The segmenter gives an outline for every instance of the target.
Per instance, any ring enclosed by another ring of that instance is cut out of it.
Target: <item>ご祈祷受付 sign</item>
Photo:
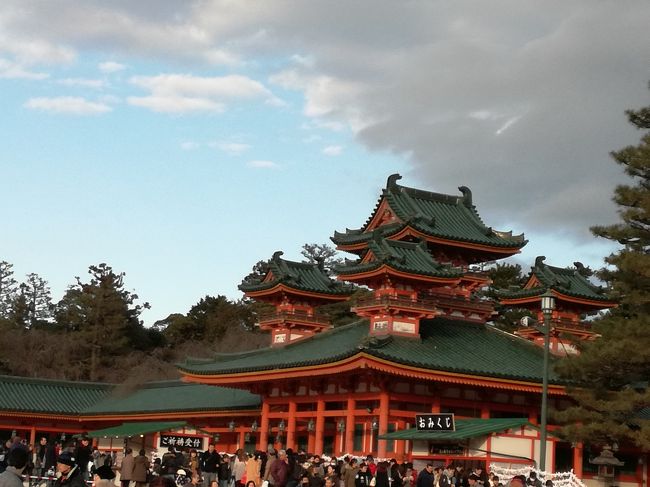
[[[189,448],[202,449],[203,441],[203,437],[187,436],[175,435],[161,434],[160,439],[160,447],[168,447],[170,446],[182,448],[187,447]]]
[[[455,431],[454,413],[439,413],[437,414],[426,414],[416,415],[416,429],[426,431]]]

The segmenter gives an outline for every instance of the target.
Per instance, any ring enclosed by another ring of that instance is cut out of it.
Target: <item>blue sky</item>
[[[360,2],[338,7],[326,2],[300,3],[284,1],[254,4],[225,2],[89,2],[82,8],[70,0],[47,2],[9,1],[0,14],[0,128],[5,143],[0,145],[0,173],[5,221],[0,239],[0,259],[13,263],[17,278],[34,271],[49,281],[55,301],[91,265],[102,261],[127,274],[125,283],[153,306],[143,317],[148,324],[173,312],[184,312],[204,294],[241,297],[235,287],[255,262],[283,249],[287,258],[297,258],[305,242],[326,242],[334,230],[359,227],[370,213],[389,174],[400,172],[405,185],[454,194],[460,185],[469,185],[484,221],[495,228],[525,232],[530,242],[518,260],[527,268],[540,253],[553,265],[569,265],[577,259],[596,268],[612,247],[589,236],[588,226],[616,219],[610,199],[614,185],[625,180],[607,153],[639,138],[626,124],[622,110],[647,104],[650,48],[643,41],[650,12],[646,2],[630,2],[624,13],[617,2],[553,3],[547,11],[534,2],[496,1],[487,12],[480,2],[410,3],[400,10],[391,2]]]

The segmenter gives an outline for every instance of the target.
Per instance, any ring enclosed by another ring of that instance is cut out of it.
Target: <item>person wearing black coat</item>
[[[77,461],[74,455],[64,450],[58,458],[56,468],[61,475],[54,483],[54,487],[86,487],[86,485],[81,471],[76,462]]]
[[[199,468],[203,474],[205,487],[209,487],[211,482],[217,479],[218,468],[221,461],[219,453],[215,451],[214,444],[210,444],[207,450],[200,455]]]
[[[434,481],[433,465],[431,463],[427,463],[426,467],[419,473],[416,484],[416,487],[430,487],[433,485]]]

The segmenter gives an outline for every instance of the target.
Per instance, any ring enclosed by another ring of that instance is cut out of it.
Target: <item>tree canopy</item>
[[[619,185],[615,190],[613,199],[619,209],[620,222],[612,225],[591,227],[595,235],[618,243],[622,246],[604,260],[609,265],[596,273],[598,277],[608,283],[619,305],[595,324],[595,330],[603,336],[598,340],[582,343],[580,356],[565,359],[558,370],[576,385],[570,391],[577,405],[554,415],[557,419],[566,423],[563,433],[572,440],[600,443],[629,442],[645,449],[650,449],[650,420],[642,418],[640,412],[650,404],[650,256],[648,252],[650,242],[650,106],[637,110],[627,111],[628,120],[643,133],[639,145],[626,147],[611,154],[615,162],[621,165],[632,181],[628,184]]]

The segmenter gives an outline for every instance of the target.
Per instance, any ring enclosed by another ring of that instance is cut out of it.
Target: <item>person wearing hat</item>
[[[57,479],[55,482],[54,487],[85,487],[85,483],[80,470],[76,462],[76,457],[68,451],[63,451],[57,459],[56,469],[57,473]]]
[[[116,476],[113,470],[109,466],[103,465],[95,469],[93,479],[95,487],[111,487],[115,486],[114,480]]]

